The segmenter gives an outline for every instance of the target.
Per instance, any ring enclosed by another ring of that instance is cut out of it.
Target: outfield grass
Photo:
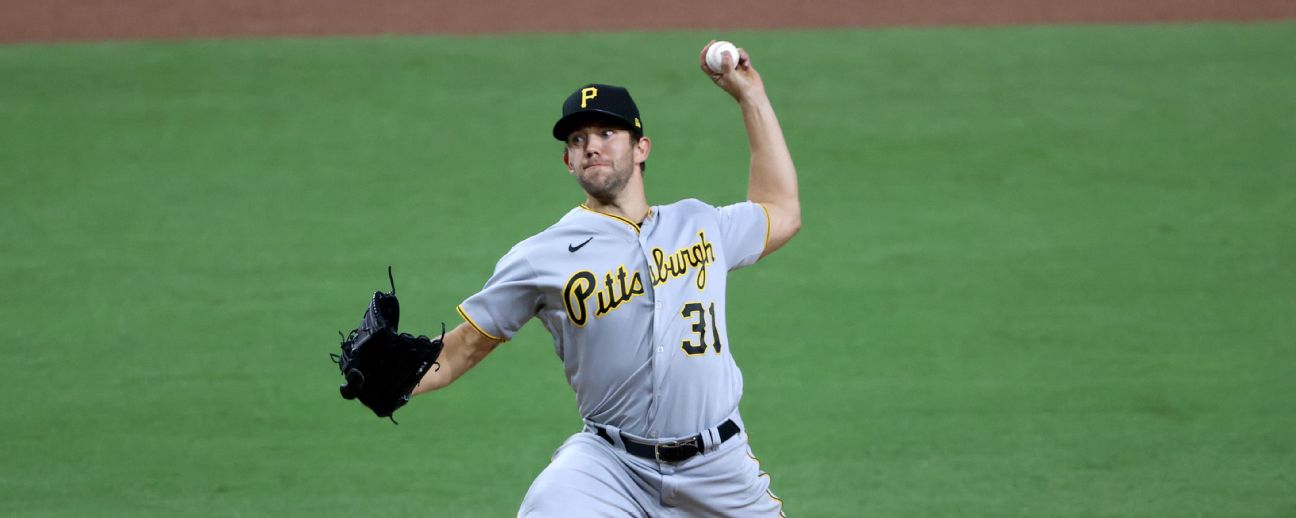
[[[655,145],[647,180],[655,204],[690,196],[725,204],[745,195],[746,150],[737,108],[695,68],[696,53],[711,33],[221,41],[0,47],[0,270],[4,347],[0,455],[0,515],[35,516],[509,516],[555,447],[580,423],[544,327],[533,324],[452,389],[414,401],[395,427],[336,397],[336,330],[353,327],[369,292],[386,286],[384,266],[394,264],[409,329],[426,333],[457,322],[452,306],[484,283],[499,255],[582,200],[547,132],[566,93],[588,80],[630,85]],[[744,408],[754,447],[793,516],[1296,516],[1296,323],[1296,24],[1205,25],[724,33],[751,51],[781,115],[802,178],[805,230],[787,249],[734,276],[728,333],[747,380]]]

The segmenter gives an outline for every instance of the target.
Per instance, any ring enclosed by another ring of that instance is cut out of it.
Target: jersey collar
[[[579,208],[592,213],[617,220],[631,227],[637,234],[640,233],[640,225],[628,219],[621,216],[603,212],[593,209],[582,203]],[[653,211],[651,207],[650,207],[644,217],[645,220],[652,216]]]

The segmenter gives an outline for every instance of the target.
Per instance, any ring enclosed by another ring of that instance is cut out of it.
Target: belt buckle
[[[663,447],[668,448],[677,448],[683,446],[693,446],[696,450],[697,446],[697,437],[693,437],[683,441],[674,441],[666,443],[662,443],[654,445],[654,453],[656,461],[660,463],[674,463],[679,461],[663,460],[661,452]]]

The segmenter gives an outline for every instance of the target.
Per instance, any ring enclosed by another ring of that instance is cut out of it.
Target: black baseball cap
[[[562,117],[554,124],[553,135],[557,140],[564,141],[580,122],[600,116],[622,122],[629,128],[642,134],[643,130],[638,108],[627,89],[617,86],[591,83],[580,87],[567,98],[563,105]]]

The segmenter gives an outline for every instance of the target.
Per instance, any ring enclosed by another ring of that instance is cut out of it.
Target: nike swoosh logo
[[[578,245],[569,245],[568,250],[573,253],[578,251],[592,240],[593,236],[590,237],[590,238]]]

